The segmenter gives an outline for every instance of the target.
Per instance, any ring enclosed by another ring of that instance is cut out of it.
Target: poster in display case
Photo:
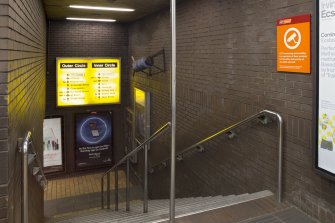
[[[63,137],[63,120],[61,116],[54,116],[50,117],[46,117],[43,122],[43,166],[45,173],[51,173],[60,172],[64,171],[64,160]]]
[[[331,0],[321,0],[316,2],[317,6],[317,63],[317,71],[315,79],[315,96],[314,129],[315,163],[315,167],[318,173],[335,181],[335,90],[334,92],[335,81],[335,18],[334,14],[335,10],[335,1]]]
[[[95,167],[113,165],[112,128],[112,112],[92,112],[90,113],[75,114],[75,157],[76,167],[79,169]]]

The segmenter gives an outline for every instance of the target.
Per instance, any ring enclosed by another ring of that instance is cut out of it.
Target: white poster
[[[335,173],[335,0],[320,0],[319,4],[319,66],[318,87],[319,91],[318,106],[318,150],[317,155],[318,167],[331,173]]]
[[[62,130],[62,120],[59,116],[58,118],[50,118],[44,119],[43,128],[43,145],[44,155],[43,153],[44,161],[44,167],[60,166],[63,165],[62,160],[62,136],[61,138]]]

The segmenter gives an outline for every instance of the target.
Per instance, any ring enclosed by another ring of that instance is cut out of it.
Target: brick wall
[[[129,93],[127,90],[129,84],[128,71],[128,27],[124,24],[85,22],[55,21],[49,21],[48,54],[48,66],[46,92],[46,115],[60,115],[64,117],[64,141],[66,164],[66,172],[71,173],[75,172],[75,166],[74,133],[75,135],[74,117],[75,113],[81,113],[89,111],[113,111],[113,132],[114,130],[113,140],[115,155],[114,157],[116,161],[124,155],[123,121],[123,107],[129,103],[128,97]],[[56,108],[56,57],[122,57],[121,68],[121,97],[122,105],[115,105],[60,108]]]
[[[200,139],[250,115],[265,108],[277,111],[282,114],[285,123],[284,152],[284,198],[308,213],[325,222],[335,222],[335,202],[335,184],[315,173],[313,167],[313,157],[314,149],[312,143],[313,77],[315,69],[311,75],[276,73],[276,19],[285,17],[309,13],[313,14],[314,0],[289,1],[259,0],[255,1],[231,0],[219,1],[188,0],[178,4],[177,11],[177,150],[182,149]],[[277,153],[276,122],[266,126],[256,123],[238,131],[238,139],[228,140],[223,136],[204,146],[208,149],[204,154],[194,153],[177,165],[177,196],[225,194],[251,192],[264,189],[270,189],[276,193]],[[169,9],[135,22],[129,27],[129,54],[138,57],[149,55],[162,48],[166,48],[167,58],[170,58]],[[170,118],[170,93],[169,70],[166,73],[150,77],[139,73],[131,80],[131,85],[152,91],[152,129],[156,129]],[[167,197],[169,188],[169,169],[161,169],[150,176],[151,197]],[[149,154],[151,163],[155,164],[164,157],[169,157],[169,140],[165,137],[153,144]],[[142,164],[135,170],[142,173]],[[314,58],[315,47],[311,53]],[[314,25],[311,33],[315,34]]]
[[[38,151],[42,154],[42,123],[44,115],[45,105],[45,86],[46,48],[46,23],[43,5],[39,0],[5,0],[0,2],[0,55],[1,59],[0,66],[0,155],[0,222],[21,222],[21,195],[17,192],[21,190],[21,174],[20,155],[17,148],[17,139],[22,136],[29,130],[33,132],[34,139]],[[43,192],[34,179],[30,179],[29,185],[30,205],[30,222],[43,222]]]

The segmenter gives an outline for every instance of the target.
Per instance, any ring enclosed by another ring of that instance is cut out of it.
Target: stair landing
[[[274,196],[234,205],[229,207],[227,207],[218,209],[197,214],[179,218],[176,219],[176,223],[243,223],[318,223],[320,222],[308,216],[297,208],[285,203],[279,204],[275,201]],[[168,221],[163,222],[168,223]]]

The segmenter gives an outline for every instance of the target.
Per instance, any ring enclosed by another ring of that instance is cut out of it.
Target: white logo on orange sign
[[[289,28],[285,33],[284,38],[284,42],[287,48],[292,50],[298,48],[301,43],[301,35],[300,31],[296,28],[292,27],[294,28]]]

